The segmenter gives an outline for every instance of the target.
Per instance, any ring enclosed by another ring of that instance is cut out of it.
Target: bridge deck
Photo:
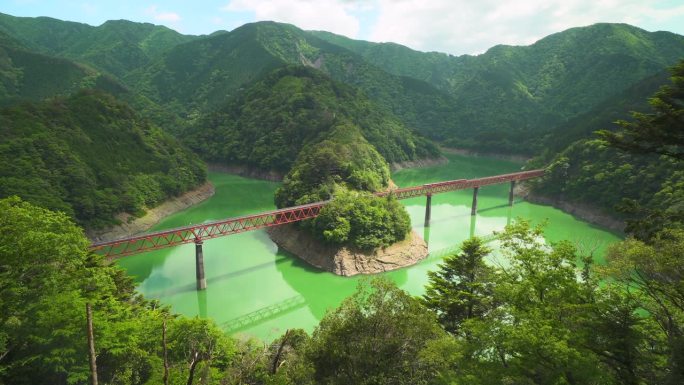
[[[316,203],[280,209],[256,214],[231,218],[200,224],[187,226],[106,242],[91,244],[91,250],[108,257],[122,257],[148,251],[190,243],[200,243],[205,240],[252,230],[301,221],[318,216],[322,207],[330,201],[321,201]],[[539,177],[544,174],[544,170],[533,170],[474,179],[461,179],[396,189],[386,192],[377,193],[378,196],[394,195],[398,199],[404,199],[478,187],[515,181],[520,181]]]

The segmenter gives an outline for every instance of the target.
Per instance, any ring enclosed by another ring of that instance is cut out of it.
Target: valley
[[[684,376],[684,35],[606,21],[547,33],[520,45],[495,45],[475,55],[417,51],[399,44],[372,42],[262,19],[199,35],[185,34],[163,25],[112,19],[97,26],[47,17],[0,15],[0,384],[206,384],[368,384],[537,384],[680,385]],[[306,204],[320,211],[280,232],[261,229],[218,238],[196,234],[186,226]],[[509,206],[509,183],[451,191],[401,200],[389,190],[402,187],[504,174],[531,169],[535,179],[516,182],[515,204]],[[190,243],[171,248],[161,238],[137,240],[155,250],[112,260],[92,242],[178,227]],[[185,20],[154,5],[145,11],[148,18],[182,24]],[[398,249],[401,261],[380,253]],[[220,10],[231,14],[237,6],[231,2]],[[305,254],[310,264],[284,249]]]

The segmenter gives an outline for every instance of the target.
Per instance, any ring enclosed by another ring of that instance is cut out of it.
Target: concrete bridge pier
[[[477,199],[479,188],[480,187],[474,187],[473,192],[473,198],[471,210],[471,215],[476,215],[477,213]]]
[[[509,194],[509,206],[513,206],[514,195],[515,181],[511,181],[511,182]]]
[[[203,241],[200,239],[195,239],[196,253],[195,258],[196,256],[196,270],[197,290],[203,290],[207,288],[204,269],[203,252],[203,247],[202,249]]]
[[[477,219],[477,215],[473,215],[471,216],[470,225],[470,230],[469,234],[470,238],[474,237],[475,235],[476,223]]]
[[[433,196],[429,193],[425,196],[427,197],[426,204],[425,218],[425,222],[424,226],[429,228],[431,216],[431,196]]]

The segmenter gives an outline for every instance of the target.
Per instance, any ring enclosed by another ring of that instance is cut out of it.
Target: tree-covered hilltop
[[[548,172],[543,178],[532,182],[533,192],[573,202],[587,203],[628,220],[628,231],[647,239],[664,227],[676,227],[684,224],[684,159],[684,107],[684,60],[672,69],[671,83],[663,86],[649,101],[652,108],[650,112],[634,112],[630,121],[618,121],[617,129],[601,131],[602,138],[582,139],[573,143],[550,160],[544,156],[532,161],[533,166],[549,163]]]
[[[63,211],[87,228],[96,228],[115,223],[115,214],[123,212],[139,215],[148,207],[153,207],[169,197],[178,195],[204,182],[206,178],[205,167],[198,157],[186,149],[168,134],[142,117],[125,103],[99,91],[82,91],[70,97],[57,97],[41,103],[23,103],[0,110],[0,134],[3,138],[0,148],[0,197],[17,195],[30,202],[50,209]]]
[[[360,134],[368,140],[388,162],[398,162],[438,156],[440,152],[433,144],[412,132],[394,117],[378,108],[357,90],[332,80],[315,69],[298,66],[289,66],[274,71],[244,90],[224,107],[200,120],[182,134],[186,142],[205,159],[212,162],[244,164],[266,170],[289,171],[301,150],[316,145],[338,125],[348,123],[360,128]]]
[[[390,178],[390,172],[388,164],[379,153],[363,136],[359,128],[352,123],[346,122],[340,122],[335,125],[329,133],[318,142],[314,142],[302,150],[295,163],[284,178],[282,186],[276,191],[275,200],[276,206],[280,208],[331,199],[337,187],[346,189],[373,192],[382,191],[388,187]]]
[[[379,247],[385,247],[404,239],[411,229],[409,215],[392,195],[385,198],[374,197],[371,193],[381,191],[389,187],[390,176],[388,164],[379,153],[363,136],[360,129],[351,122],[340,122],[322,140],[304,148],[301,152],[292,168],[284,178],[282,186],[276,191],[275,202],[278,207],[285,207],[332,199],[321,211],[320,215],[312,220],[302,224],[303,231],[310,231],[322,241],[339,246],[349,245],[362,250],[373,250]]]
[[[378,106],[397,117],[407,126],[425,133],[432,133],[454,121],[450,108],[453,104],[448,95],[423,81],[391,74],[367,62],[360,56],[344,48],[327,42],[292,25],[272,22],[259,22],[244,25],[230,32],[213,35],[176,46],[150,66],[134,72],[125,78],[127,84],[159,103],[171,106],[186,119],[194,120],[206,110],[223,105],[226,101],[239,93],[240,89],[284,65],[304,65],[328,74],[333,79],[360,89]]]

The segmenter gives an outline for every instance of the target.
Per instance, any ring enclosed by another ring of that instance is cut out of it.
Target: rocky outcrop
[[[198,188],[188,192],[178,197],[171,198],[160,205],[156,207],[149,209],[143,217],[136,218],[129,214],[125,213],[120,213],[117,217],[121,224],[107,229],[94,231],[90,229],[86,234],[91,241],[96,242],[105,242],[121,238],[128,237],[144,232],[156,224],[165,217],[185,209],[201,202],[214,195],[214,187],[209,181]]]
[[[337,247],[323,243],[307,232],[299,229],[294,225],[284,225],[270,228],[267,231],[273,241],[281,248],[297,256],[306,262],[320,269],[344,276],[351,276],[359,274],[373,274],[393,270],[414,264],[427,257],[428,253],[428,247],[424,240],[414,232],[410,233],[406,240],[402,241],[383,249],[379,249],[371,253],[365,253],[359,250],[354,250],[347,247]]]

